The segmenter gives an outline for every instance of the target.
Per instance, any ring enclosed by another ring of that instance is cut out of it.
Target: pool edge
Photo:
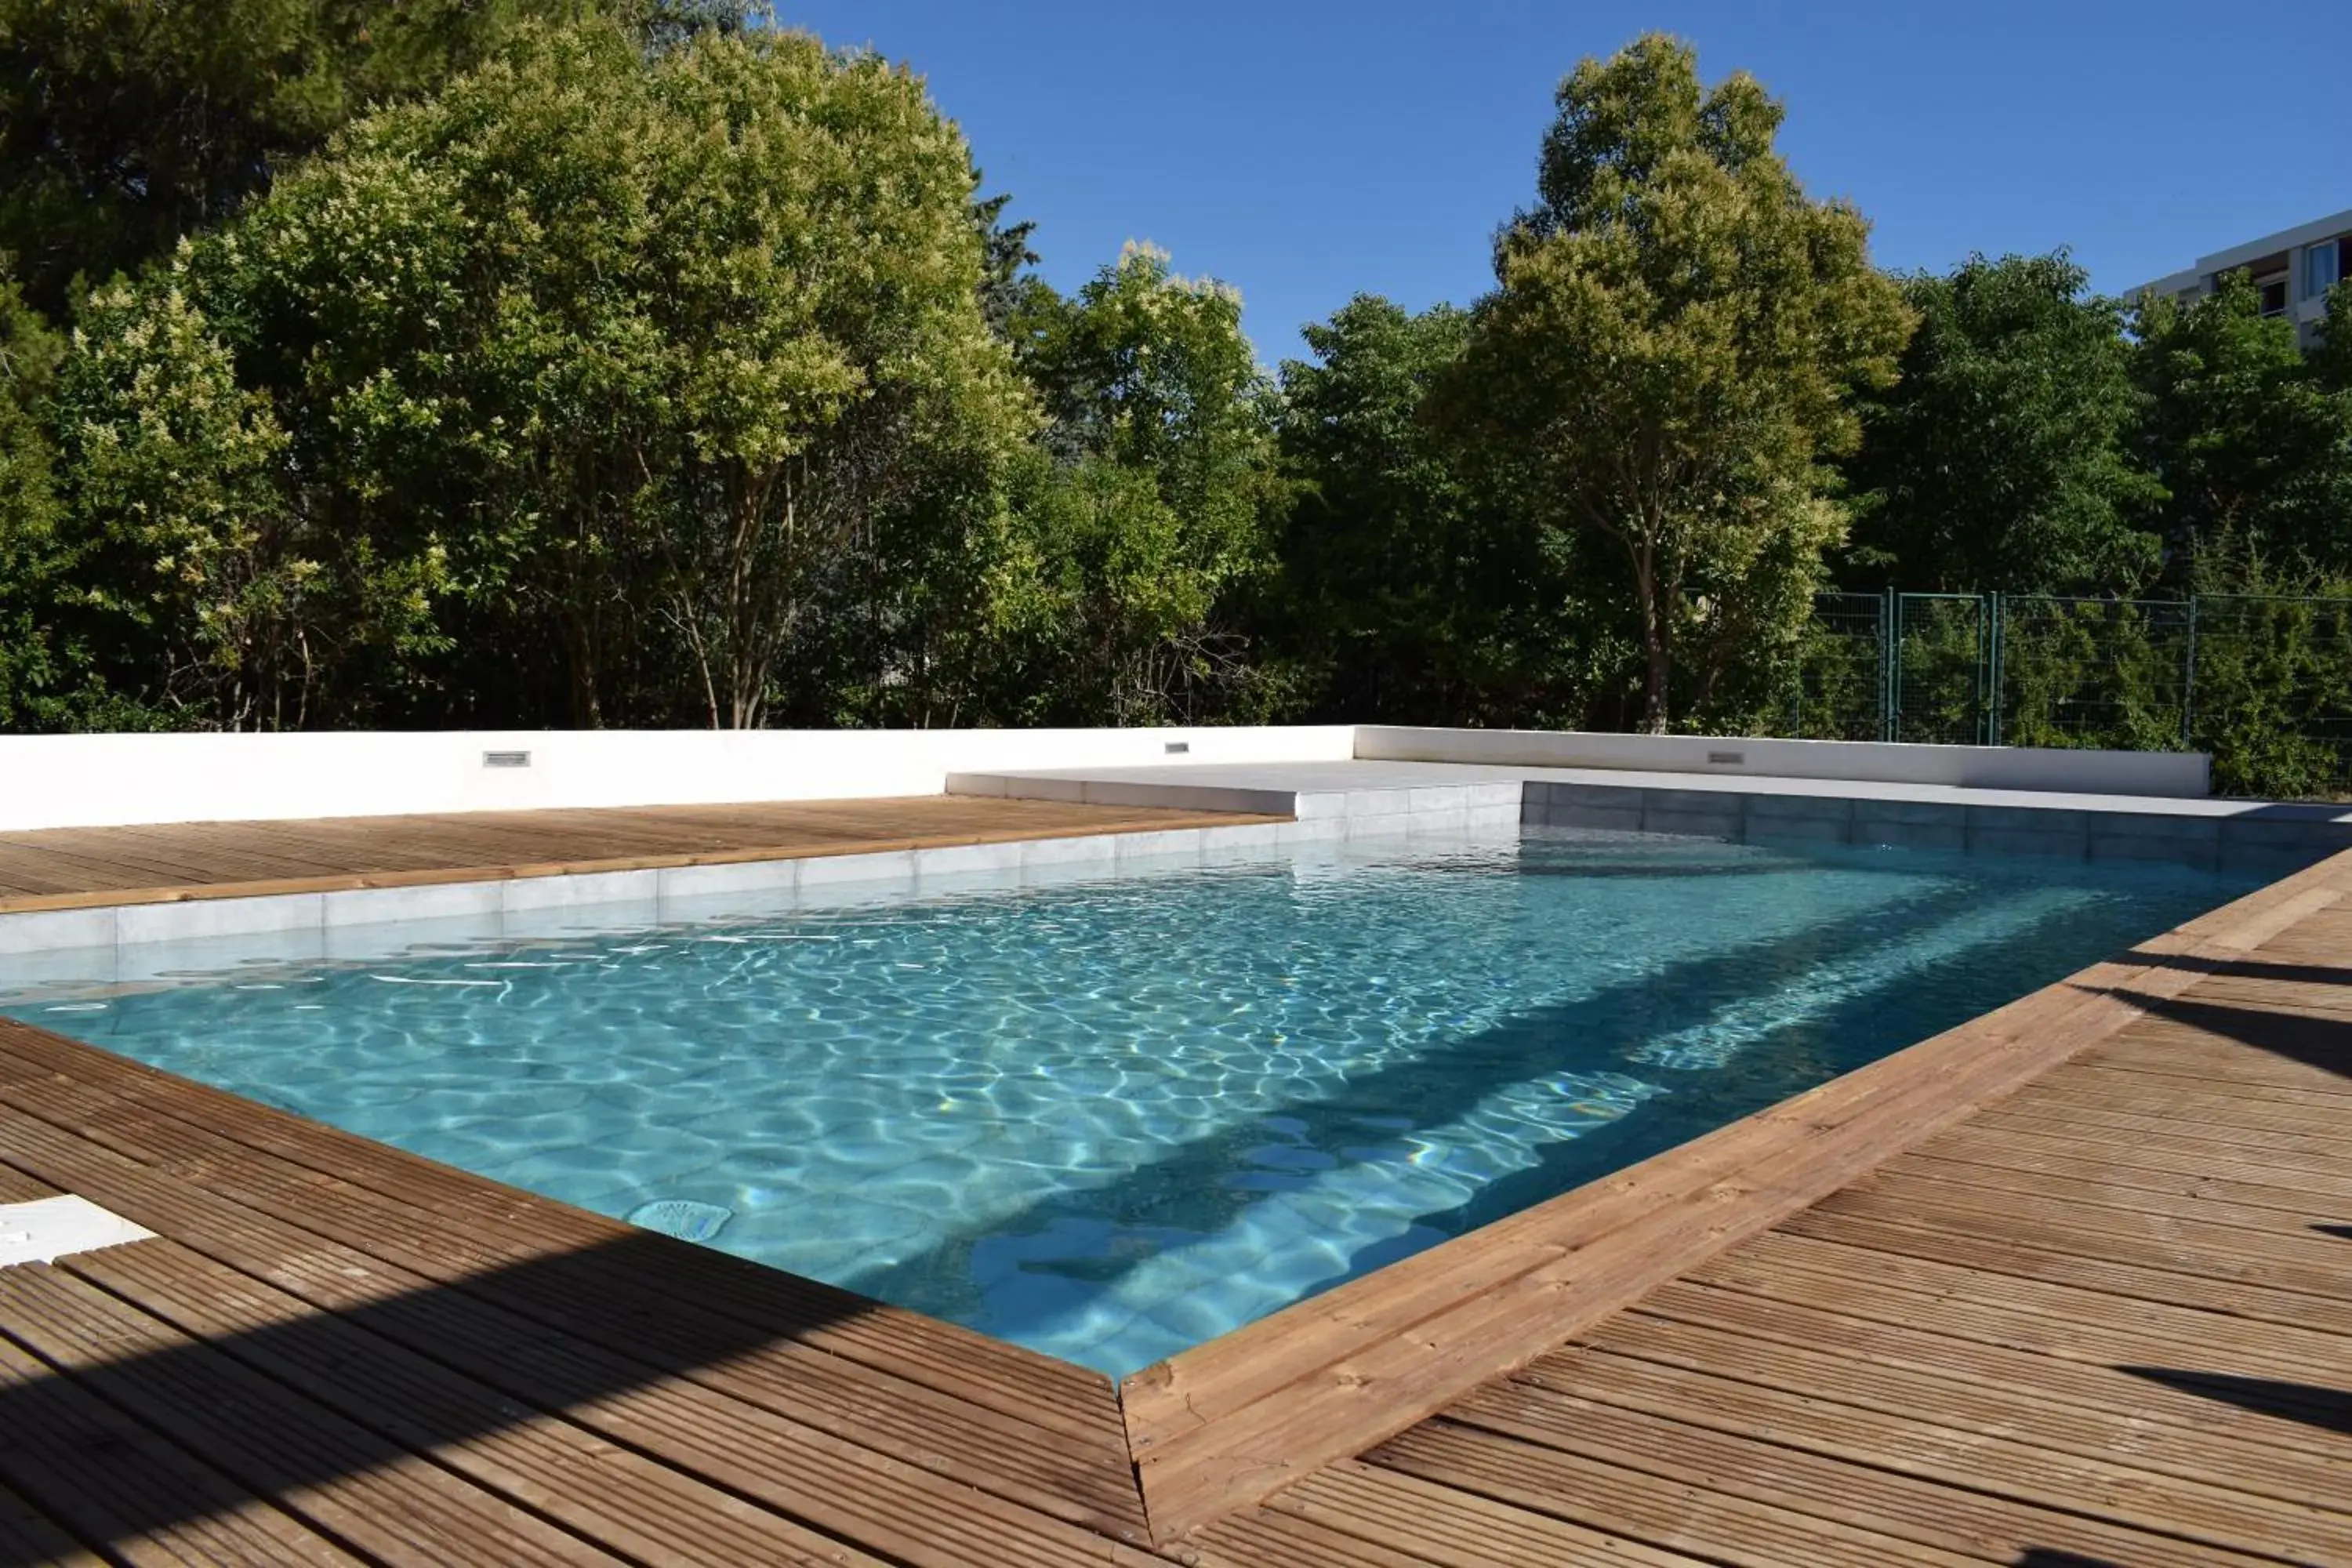
[[[2168,999],[2201,976],[2168,960],[2242,953],[2345,896],[2323,884],[2352,862],[2347,849],[2330,855],[2096,964],[1806,1092],[1555,1198],[1378,1269],[1136,1373],[1118,1384],[1121,1413],[1155,1547],[1165,1547],[1322,1468],[1360,1455],[1490,1380],[1514,1371],[1724,1250],[1791,1216],[1963,1118],[2020,1089],[2147,1013],[2119,993]]]

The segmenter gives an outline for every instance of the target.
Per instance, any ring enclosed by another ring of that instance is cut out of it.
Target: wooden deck
[[[830,1563],[1014,1567],[1174,1562],[1202,1568],[1565,1564],[2131,1564],[2352,1562],[2352,854],[1808,1096],[1181,1355],[1127,1385],[939,1322],[551,1203],[19,1025],[0,1020],[0,1203],[73,1191],[147,1226],[158,1238],[0,1271],[0,1563]]]
[[[1111,1384],[1105,1377],[929,1320],[519,1193],[26,1027],[0,1020],[0,1201],[71,1190],[154,1229],[158,1238],[0,1271],[0,1564],[44,1561],[68,1539],[147,1561],[499,1564],[595,1562],[1068,1565],[1129,1561],[1145,1529]]]
[[[0,834],[0,914],[61,909],[629,870],[1218,826],[1272,819],[1230,814],[986,797],[934,795],[861,800],[502,812],[53,829]]]

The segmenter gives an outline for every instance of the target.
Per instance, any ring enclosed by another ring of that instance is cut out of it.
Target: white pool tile
[[[82,910],[34,911],[0,916],[0,955],[37,952],[52,950],[114,947],[117,938],[116,910],[111,907]]]
[[[330,891],[322,895],[322,923],[331,928],[344,925],[488,915],[494,916],[504,909],[506,883],[501,880]]]
[[[154,942],[187,941],[223,936],[261,934],[323,927],[323,895],[312,893],[248,898],[229,898],[121,906],[116,910],[116,942],[126,945]]]

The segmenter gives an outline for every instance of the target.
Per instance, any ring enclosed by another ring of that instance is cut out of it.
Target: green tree
[[[0,0],[0,250],[16,251],[30,300],[54,319],[64,315],[76,275],[94,285],[169,251],[179,237],[223,220],[290,161],[321,147],[333,129],[372,104],[425,92],[488,57],[519,21],[603,12],[620,17],[650,43],[739,16],[742,8],[695,0]]]
[[[1282,364],[1279,445],[1294,494],[1276,531],[1279,577],[1254,607],[1265,648],[1294,663],[1305,711],[1317,717],[1409,723],[1580,724],[1590,717],[1591,617],[1575,603],[1574,584],[1541,550],[1542,540],[1491,503],[1428,415],[1430,393],[1467,349],[1470,314],[1448,304],[1413,314],[1378,296],[1360,296],[1303,333],[1315,358]]]
[[[2338,281],[2327,293],[2326,312],[2319,324],[2319,340],[2308,361],[2322,386],[2336,392],[2352,391],[2352,277]]]
[[[49,433],[49,400],[63,342],[24,301],[16,280],[0,276],[0,731],[52,724],[58,716],[43,712],[42,696],[60,685],[62,651],[55,646],[50,599],[61,564],[57,533],[59,513],[53,479],[55,454]]]
[[[2145,528],[2163,491],[2134,461],[2134,437],[2143,411],[2118,303],[2085,295],[2086,273],[2062,252],[2041,257],[1972,258],[1947,276],[1912,275],[1901,286],[1920,322],[1902,357],[1900,380],[1862,401],[1863,442],[1845,468],[1856,518],[1843,569],[1851,584],[1885,582],[1910,590],[2060,594],[2128,593],[2151,578],[2159,564],[2158,537]]]
[[[180,289],[164,283],[145,295],[120,283],[94,294],[60,375],[57,398],[71,563],[69,584],[58,594],[60,628],[104,655],[102,671],[111,688],[139,691],[173,723],[226,728],[297,727],[306,720],[331,641],[351,630],[330,607],[342,584],[328,576],[281,492],[289,443],[264,395],[239,386],[230,351]]]
[[[704,35],[651,59],[616,23],[517,30],[504,57],[425,99],[366,116],[233,222],[199,240],[88,328],[79,483],[90,525],[111,537],[147,527],[157,499],[109,470],[106,430],[166,430],[173,461],[194,462],[182,431],[233,420],[209,445],[219,484],[254,488],[218,508],[268,565],[245,590],[322,614],[336,714],[348,717],[448,669],[432,663],[461,629],[467,689],[533,688],[543,663],[561,670],[571,720],[758,724],[779,692],[824,587],[880,516],[911,501],[940,470],[1000,468],[1031,427],[1028,401],[981,315],[982,250],[968,152],[912,78],[871,57],[834,57],[800,34]],[[146,375],[133,362],[168,343],[185,374]]]
[[[1319,710],[1390,721],[1423,721],[1466,695],[1457,662],[1478,636],[1470,623],[1491,606],[1465,591],[1468,559],[1477,549],[1471,498],[1443,442],[1422,416],[1429,387],[1463,353],[1468,338],[1468,313],[1446,305],[1415,315],[1380,297],[1359,295],[1325,321],[1303,329],[1313,361],[1286,360],[1281,366],[1280,446],[1297,494],[1282,522],[1277,546],[1282,579],[1271,618],[1276,641],[1313,667]]]
[[[1265,525],[1280,490],[1274,467],[1272,391],[1242,330],[1239,295],[1217,281],[1177,277],[1163,252],[1135,245],[1067,300],[1036,284],[1013,323],[1021,363],[1048,418],[1041,451],[1019,473],[997,612],[1013,658],[1003,679],[1027,693],[1017,711],[1032,720],[1131,723],[1210,716],[1249,701],[1257,676],[1223,605],[1267,564]]]
[[[1852,448],[1858,431],[1853,395],[1891,382],[1911,319],[1894,283],[1869,265],[1866,222],[1847,204],[1810,200],[1772,146],[1783,110],[1744,73],[1704,89],[1693,50],[1670,37],[1650,35],[1607,61],[1587,59],[1563,81],[1539,167],[1539,201],[1497,240],[1497,288],[1476,304],[1471,344],[1444,394],[1450,422],[1481,451],[1483,468],[1531,525],[1557,535],[1591,535],[1620,557],[1642,657],[1643,724],[1653,732],[1669,728],[1679,667],[1689,703],[1703,712],[1730,703],[1737,681],[1800,637],[1822,557],[1844,533],[1824,462]]]
[[[2167,298],[2146,300],[2135,314],[2136,370],[2150,405],[2142,437],[2144,459],[2170,494],[2162,522],[2179,575],[2189,575],[2200,559],[2262,558],[2290,571],[2295,562],[2333,575],[2352,574],[2352,388],[2331,384],[2329,355],[2305,356],[2288,321],[2263,318],[2251,280],[2234,272],[2211,294],[2185,306]]]

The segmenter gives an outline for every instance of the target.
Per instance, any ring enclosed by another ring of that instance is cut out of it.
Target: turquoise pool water
[[[1534,829],[1512,843],[1401,846],[1044,888],[979,885],[950,897],[742,910],[724,920],[415,946],[394,957],[338,963],[272,953],[268,943],[152,988],[20,991],[5,1010],[94,1044],[535,1191],[677,1233],[1121,1374],[1350,1277],[1560,1192],[1898,1048],[2177,923],[2250,886],[2182,869],[1841,849],[1812,851]]]

